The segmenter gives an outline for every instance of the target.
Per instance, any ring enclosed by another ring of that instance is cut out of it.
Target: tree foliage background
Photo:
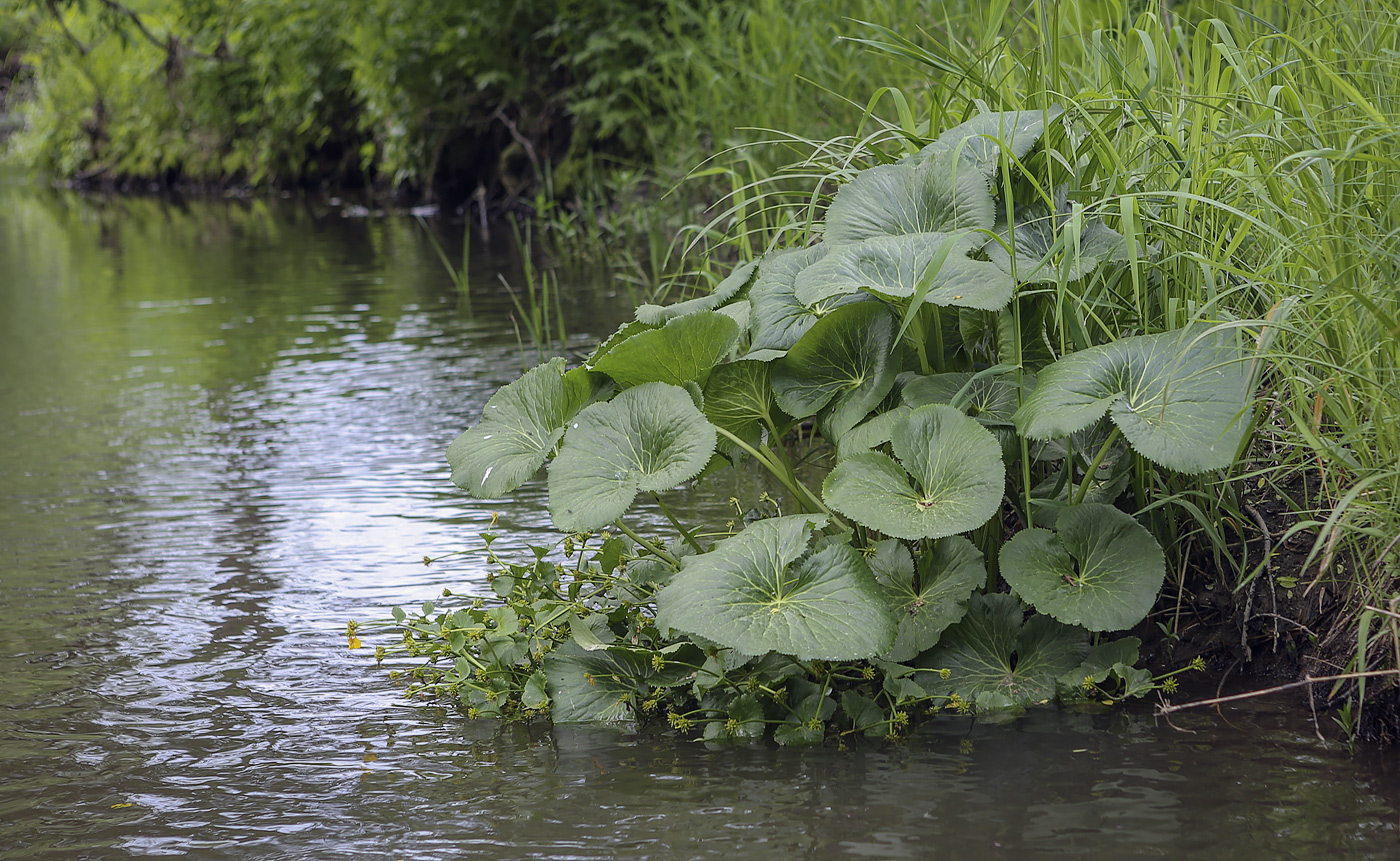
[[[111,183],[133,179],[200,184],[363,185],[420,196],[513,195],[547,180],[566,190],[593,162],[649,168],[661,160],[678,169],[757,135],[737,130],[750,125],[819,134],[858,120],[861,109],[835,94],[873,90],[850,86],[852,79],[894,74],[893,60],[855,62],[862,49],[839,39],[854,16],[915,24],[931,20],[918,2],[899,0],[873,12],[854,1],[785,3],[760,0],[476,0],[472,3],[396,0],[0,0],[0,54],[18,75],[10,110],[22,112],[26,128],[10,142],[12,158],[58,177]]]

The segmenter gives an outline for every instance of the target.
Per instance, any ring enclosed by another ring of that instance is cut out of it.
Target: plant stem
[[[1121,433],[1120,429],[1115,425],[1113,430],[1098,452],[1089,467],[1072,503],[1078,505],[1083,501],[1092,480],[1097,470],[1102,463],[1111,447]]]
[[[812,513],[820,511],[841,525],[846,526],[844,519],[831,510],[808,488],[796,479],[795,473],[790,465],[777,462],[771,452],[757,449],[724,428],[716,427],[717,432],[724,436],[760,462],[765,468],[782,482],[805,512]]]
[[[662,513],[670,521],[672,525],[682,536],[684,541],[699,553],[703,553],[704,549],[693,536],[692,532],[684,527],[673,514],[659,494],[653,493],[653,497]]]
[[[627,526],[620,519],[614,523],[621,532],[650,553],[675,568],[680,568],[680,562],[672,555],[662,548],[644,538]]]

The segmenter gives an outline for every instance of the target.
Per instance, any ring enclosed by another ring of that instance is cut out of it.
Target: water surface
[[[1400,779],[1393,752],[1349,756],[1338,744],[1320,742],[1305,714],[1260,701],[1158,723],[1147,706],[1095,716],[1045,710],[1007,727],[948,718],[896,745],[810,750],[724,748],[601,727],[503,727],[408,703],[367,652],[346,649],[345,624],[480,582],[485,570],[475,557],[425,567],[421,558],[466,547],[498,512],[504,542],[552,541],[540,487],[527,487],[515,503],[477,503],[451,487],[441,451],[523,362],[497,273],[520,285],[519,265],[507,248],[474,248],[470,302],[464,301],[411,218],[343,219],[333,208],[293,202],[94,201],[0,183],[0,660],[0,859],[171,856],[226,858],[1026,857],[1400,857]],[[626,288],[614,279],[565,274],[572,347],[584,349],[630,311]],[[689,519],[722,519],[738,484],[680,504]]]

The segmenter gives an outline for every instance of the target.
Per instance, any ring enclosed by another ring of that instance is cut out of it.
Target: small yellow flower
[[[1179,688],[1179,684],[1176,678],[1167,678],[1160,684],[1163,691],[1169,694],[1172,694],[1177,692]]]
[[[352,634],[348,639],[349,648],[352,650],[361,648],[362,644],[360,639]]]
[[[673,711],[668,712],[667,719],[670,726],[675,729],[682,732],[686,732],[690,730],[692,726],[692,721],[688,718]]]

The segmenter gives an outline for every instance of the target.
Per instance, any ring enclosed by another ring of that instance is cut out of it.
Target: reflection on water
[[[519,352],[495,271],[520,279],[507,252],[475,249],[471,307],[463,305],[412,220],[349,220],[296,204],[102,202],[0,184],[0,651],[7,671],[0,692],[0,859],[159,855],[370,858],[977,857],[1030,853],[1074,857],[1391,857],[1398,854],[1400,780],[1386,758],[1349,760],[1295,715],[1255,704],[1178,721],[1191,735],[1137,714],[1038,713],[1008,728],[938,721],[904,744],[839,751],[720,748],[603,728],[494,727],[407,705],[366,653],[345,651],[344,625],[479,579],[475,560],[424,567],[421,556],[460,548],[499,511],[510,541],[549,540],[540,487],[509,503],[476,503],[450,488],[441,452],[496,388],[520,371]],[[628,303],[578,278],[566,313],[579,348],[614,326]],[[678,500],[696,521],[729,517],[724,498],[757,492],[736,484],[706,500]]]

